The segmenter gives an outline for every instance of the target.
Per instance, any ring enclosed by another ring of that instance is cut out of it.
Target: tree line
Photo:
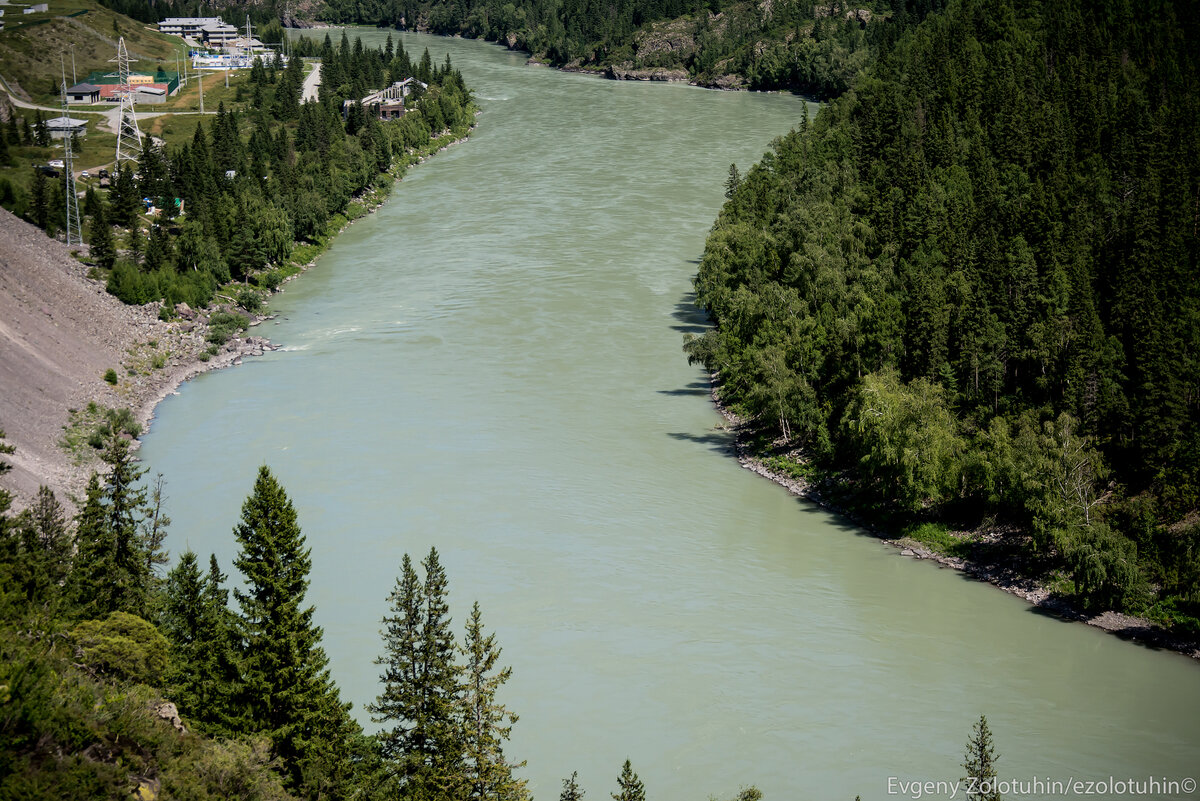
[[[219,287],[234,281],[274,290],[296,243],[319,243],[354,199],[373,188],[386,188],[395,163],[408,164],[443,136],[463,137],[474,122],[474,105],[460,73],[448,61],[434,66],[427,52],[413,60],[401,46],[367,49],[358,38],[352,45],[344,33],[338,46],[327,37],[316,49],[324,78],[317,102],[300,103],[304,75],[302,58],[256,60],[230,109],[221,102],[210,124],[198,123],[191,141],[167,151],[146,135],[136,166],[126,161],[114,171],[107,191],[89,184],[82,207],[92,262],[104,271],[110,292],[131,305],[163,300],[166,308],[181,303],[204,308]],[[30,202],[20,204],[30,221],[52,232],[66,227],[62,183],[35,169]],[[421,80],[402,119],[384,122],[358,102],[369,92],[411,77]],[[146,219],[146,199],[159,209],[156,217]],[[242,293],[251,308],[259,298],[253,291]]]
[[[164,540],[169,526],[161,476],[148,484],[130,454],[128,440],[114,434],[105,445],[106,478],[93,473],[73,522],[47,487],[18,515],[9,515],[10,495],[0,492],[0,799],[125,797],[132,785],[147,786],[170,797],[263,799],[390,798],[521,800],[531,797],[517,762],[505,753],[516,717],[498,697],[512,670],[500,664],[501,647],[485,627],[476,602],[460,635],[454,633],[447,598],[449,581],[434,547],[416,568],[406,553],[383,621],[379,695],[366,709],[381,731],[367,736],[339,695],[307,595],[312,560],[294,505],[268,467],[260,468],[233,532],[240,550],[233,564],[241,579],[232,589],[215,555],[204,570],[196,553],[186,550],[168,572]],[[645,801],[644,788],[627,759],[619,776],[617,800]],[[185,736],[152,717],[166,698],[176,705]],[[13,452],[0,431],[0,454]]]
[[[655,0],[606,3],[595,0],[466,0],[331,0],[324,17],[335,24],[360,23],[496,41],[526,51],[555,65],[601,69],[615,65],[685,69],[693,81],[706,85],[728,75],[740,76],[748,88],[797,90],[820,97],[838,96],[883,46],[902,30],[943,5],[939,0],[878,0],[850,5],[836,2],[825,5],[789,0],[764,4],[732,0]],[[660,38],[653,35],[656,24],[670,22],[676,46],[666,49],[644,40]]]
[[[833,493],[848,492],[898,523],[970,526],[991,520],[1018,524],[1025,536],[1005,539],[1025,568],[1087,608],[1128,609],[1200,631],[1200,383],[1200,285],[1196,282],[1200,188],[1197,21],[1181,4],[1163,1],[1146,6],[957,1],[899,37],[847,93],[780,140],[744,176],[732,167],[725,205],[707,242],[696,282],[697,296],[716,328],[686,345],[688,356],[718,374],[720,397],[788,449],[799,447]]]

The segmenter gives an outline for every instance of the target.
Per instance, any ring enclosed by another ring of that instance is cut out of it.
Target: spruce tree
[[[116,250],[111,228],[108,222],[103,201],[97,201],[97,206],[91,224],[89,234],[90,256],[97,264],[105,269],[111,269],[116,260]]]
[[[447,580],[434,547],[422,564],[426,574],[424,582],[419,580],[407,554],[402,563],[402,571],[390,599],[392,613],[384,618],[385,653],[375,662],[383,666],[384,691],[368,709],[376,722],[395,724],[380,734],[384,756],[396,762],[405,794],[417,797],[454,796],[463,775],[460,668],[455,664],[455,647],[446,600]]]
[[[615,801],[645,801],[646,797],[643,784],[637,774],[633,772],[630,760],[626,759],[618,780],[619,792],[611,795]]]
[[[292,788],[307,795],[340,794],[330,779],[345,779],[346,738],[355,728],[329,676],[328,659],[320,644],[322,629],[313,623],[314,606],[304,606],[311,560],[292,505],[285,492],[266,466],[261,466],[251,495],[242,506],[242,519],[233,532],[242,549],[234,563],[244,576],[246,589],[233,591],[240,610],[239,626],[243,680],[241,703],[250,730],[268,735]]]
[[[113,599],[113,586],[106,578],[114,572],[113,557],[115,549],[111,532],[106,524],[105,517],[103,488],[98,474],[93,471],[85,491],[85,501],[76,516],[75,542],[77,550],[68,584],[70,600],[79,618],[102,618],[117,607]]]
[[[45,173],[39,169],[35,169],[31,189],[31,214],[33,223],[44,230],[49,226],[51,213],[50,206],[50,190]]]
[[[559,801],[581,801],[586,792],[579,786],[577,779],[577,771],[574,771],[569,778],[563,780],[563,788],[560,794]]]
[[[150,555],[141,526],[144,517],[146,493],[140,486],[140,480],[145,471],[135,465],[126,439],[115,434],[111,438],[102,458],[110,467],[105,489],[106,509],[106,526],[111,533],[113,571],[108,580],[112,583],[114,608],[106,611],[122,611],[146,618],[152,579]]]
[[[963,780],[968,790],[966,796],[969,801],[1001,801],[1001,795],[996,786],[997,773],[996,764],[998,756],[995,752],[989,727],[985,716],[981,716],[975,725],[971,736],[968,740],[963,765],[966,775]]]
[[[479,605],[476,601],[467,624],[463,650],[465,662],[463,688],[463,737],[466,775],[469,781],[468,798],[512,801],[529,798],[525,781],[513,778],[513,768],[522,767],[525,763],[509,764],[503,751],[503,742],[509,739],[513,724],[519,719],[496,700],[498,689],[511,677],[511,667],[496,668],[501,651],[493,634],[484,634]]]
[[[27,601],[42,610],[53,612],[59,600],[62,586],[70,571],[72,543],[62,508],[52,490],[43,485],[31,506],[17,518]]]

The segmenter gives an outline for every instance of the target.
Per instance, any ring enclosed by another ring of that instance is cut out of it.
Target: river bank
[[[49,486],[71,514],[92,472],[104,469],[97,450],[86,442],[105,421],[107,410],[129,409],[138,436],[149,428],[159,404],[187,381],[206,372],[241,364],[244,357],[260,355],[278,347],[252,331],[272,315],[250,313],[238,308],[230,292],[219,292],[216,304],[204,311],[177,305],[173,320],[160,320],[161,302],[129,307],[107,292],[106,284],[63,243],[46,237],[43,231],[0,209],[0,251],[4,268],[0,273],[0,407],[0,428],[17,451],[5,460],[14,467],[4,475],[2,486],[14,495],[13,511],[19,511],[32,501],[40,486]],[[317,242],[301,246],[276,292],[315,265],[319,257],[352,222],[376,211],[390,196],[394,179],[353,200]],[[470,135],[458,137],[448,133],[398,159],[390,175],[398,181],[409,169]],[[245,316],[247,328],[217,343],[208,322],[219,313]]]
[[[810,481],[774,469],[753,451],[750,441],[748,423],[722,403],[717,392],[717,375],[710,377],[710,395],[713,405],[726,421],[734,439],[734,456],[742,467],[782,486],[794,495],[805,498],[847,519],[877,537],[884,544],[897,550],[899,556],[930,562],[965,574],[1025,600],[1033,606],[1065,621],[1084,623],[1122,638],[1155,648],[1171,650],[1200,661],[1200,642],[1175,635],[1147,619],[1113,611],[1089,614],[1077,608],[1046,585],[1023,574],[1012,560],[1002,559],[986,561],[941,553],[925,544],[880,527],[827,497]],[[998,529],[994,526],[973,531],[955,531],[950,534],[963,541],[995,541],[1018,532]]]

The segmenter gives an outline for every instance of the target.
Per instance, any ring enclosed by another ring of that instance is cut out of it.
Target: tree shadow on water
[[[698,380],[689,384],[683,388],[660,390],[656,391],[660,394],[675,396],[701,396],[706,397],[711,394],[711,384],[706,380]]]
[[[711,450],[728,455],[734,455],[734,438],[730,433],[721,431],[713,431],[702,434],[687,432],[668,432],[668,436],[679,441],[689,441],[708,446]]]
[[[687,292],[676,305],[671,316],[680,323],[669,327],[673,330],[698,335],[702,334],[709,330],[711,326],[707,313],[695,305],[695,292]]]

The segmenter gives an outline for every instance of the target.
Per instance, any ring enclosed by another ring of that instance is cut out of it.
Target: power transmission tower
[[[120,99],[118,138],[116,153],[116,167],[120,167],[122,160],[135,161],[139,158],[142,142],[141,134],[137,122],[134,106],[134,89],[130,83],[129,56],[122,36],[118,43],[118,53],[116,58],[109,61],[118,63],[119,84],[116,93]]]
[[[73,166],[73,133],[68,133],[64,140],[65,195],[66,205],[66,235],[68,247],[83,244],[81,225]],[[62,106],[64,121],[69,120],[69,111],[67,91],[67,84],[65,80],[65,62],[62,66]]]

